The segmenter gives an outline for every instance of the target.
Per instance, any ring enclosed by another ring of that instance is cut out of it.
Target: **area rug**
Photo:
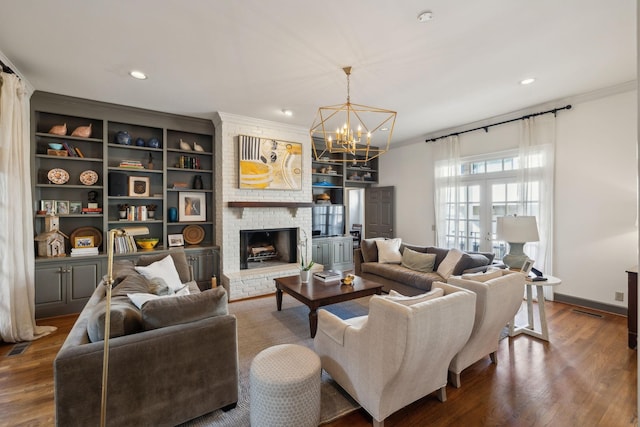
[[[249,373],[251,362],[260,351],[274,345],[289,343],[303,345],[313,349],[313,341],[310,337],[308,315],[309,309],[286,294],[283,297],[282,311],[277,312],[275,296],[229,303],[229,312],[237,316],[239,363],[239,400],[236,408],[227,412],[218,410],[182,424],[183,427],[200,427],[219,426],[238,427],[250,425],[250,404]],[[359,408],[358,404],[354,401],[323,371],[321,385],[321,424],[330,422]],[[368,314],[368,297],[323,307],[343,319]]]

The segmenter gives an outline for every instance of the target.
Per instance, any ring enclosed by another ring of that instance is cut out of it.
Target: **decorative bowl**
[[[61,150],[63,147],[63,145],[59,143],[48,143],[49,147],[54,150]]]
[[[140,239],[136,239],[136,242],[139,247],[143,249],[153,249],[158,244],[159,240],[159,238],[138,238]]]

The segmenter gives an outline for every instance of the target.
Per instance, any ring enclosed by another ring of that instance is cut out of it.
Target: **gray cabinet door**
[[[69,264],[67,273],[70,282],[69,285],[70,291],[68,302],[72,302],[81,301],[85,304],[93,293],[101,278],[101,263],[98,261],[94,261],[86,264]]]
[[[312,244],[312,260],[316,263],[321,264],[327,268],[331,263],[331,243],[329,239],[313,239]]]
[[[35,296],[36,312],[38,305],[48,305],[57,304],[64,305],[66,297],[66,276],[64,263],[55,263],[35,268]]]

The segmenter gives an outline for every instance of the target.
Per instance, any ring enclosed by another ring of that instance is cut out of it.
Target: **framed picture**
[[[302,190],[302,143],[281,141],[273,139],[239,135],[239,188],[246,189]]]
[[[184,246],[184,239],[182,234],[169,234],[168,237],[169,246],[172,247],[180,246]]]
[[[70,213],[69,201],[64,201],[59,200],[55,201],[55,212],[59,215],[66,215]]]
[[[55,208],[55,201],[53,200],[41,200],[41,208],[39,208],[47,214],[54,214],[56,213]]]
[[[150,193],[150,177],[142,177],[131,176],[129,179],[129,197],[149,197]]]
[[[206,205],[205,194],[192,192],[180,192],[178,198],[179,198],[178,203],[179,222],[200,221],[206,221]]]
[[[521,271],[523,273],[526,275],[528,275],[532,268],[535,260],[527,259],[523,265]]]
[[[94,247],[94,237],[92,236],[79,236],[74,238],[74,247],[77,248],[90,248]]]
[[[82,202],[78,201],[70,201],[69,204],[69,213],[72,214],[81,214],[82,212]]]

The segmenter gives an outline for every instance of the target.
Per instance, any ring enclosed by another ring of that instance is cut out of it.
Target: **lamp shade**
[[[506,216],[497,218],[497,228],[496,233],[498,239],[511,243],[522,243],[539,241],[539,237],[536,219],[536,216]]]

